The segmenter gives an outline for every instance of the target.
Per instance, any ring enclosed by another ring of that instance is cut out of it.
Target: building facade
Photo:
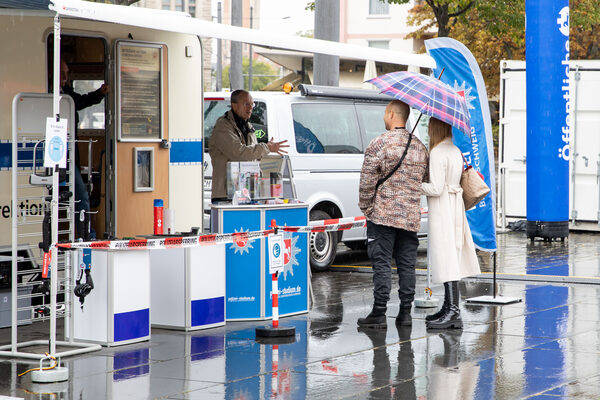
[[[213,21],[212,8],[212,0],[140,0],[132,6],[156,9],[184,12],[189,14],[193,17],[209,21]],[[202,38],[203,58],[203,81],[205,90],[210,90],[212,81],[212,64],[213,42],[211,38]]]
[[[407,24],[409,11],[417,2],[413,0],[406,4],[391,4],[377,0],[340,0],[340,42],[406,52],[417,52],[424,46],[424,39],[411,39],[406,37],[411,32],[416,28]]]

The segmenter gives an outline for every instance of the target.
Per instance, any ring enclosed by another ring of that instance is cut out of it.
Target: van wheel
[[[309,236],[310,262],[312,272],[322,272],[327,271],[334,260],[336,255],[338,240],[338,232],[311,232]],[[331,219],[331,216],[325,212],[320,210],[314,210],[310,212],[310,221]]]

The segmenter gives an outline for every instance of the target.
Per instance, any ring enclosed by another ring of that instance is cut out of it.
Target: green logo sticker
[[[260,129],[259,130],[255,130],[255,132],[254,132],[257,139],[261,139],[265,137],[266,137],[266,132],[264,130]]]

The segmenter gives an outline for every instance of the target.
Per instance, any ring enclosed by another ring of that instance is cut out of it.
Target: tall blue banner
[[[483,175],[486,183],[491,189],[490,193],[478,204],[466,213],[475,245],[479,249],[487,251],[496,251],[495,213],[496,197],[495,170],[494,155],[491,121],[486,89],[478,64],[472,54],[462,43],[450,38],[436,38],[425,41],[427,51],[435,60],[438,68],[434,71],[437,77],[444,68],[441,80],[451,86],[460,94],[464,95],[470,114],[471,136],[466,135],[453,127],[454,144],[460,148],[468,162]]]
[[[527,217],[527,221],[550,222],[563,222],[568,231],[569,207],[569,168],[570,122],[569,49],[569,0],[526,0],[526,81],[527,139],[526,143]]]

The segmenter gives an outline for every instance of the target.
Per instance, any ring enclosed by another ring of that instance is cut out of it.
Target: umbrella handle
[[[416,122],[411,131],[411,134],[413,134],[415,130],[418,125],[423,114],[421,112]],[[445,70],[445,67],[443,67],[442,70],[439,75],[437,79],[439,80],[443,74]]]
[[[420,113],[420,114],[410,133],[413,134],[415,130],[418,125],[421,118],[423,114],[424,113]]]
[[[444,71],[445,71],[445,67],[443,67],[443,68],[439,75],[437,79],[440,80],[442,75],[443,75]]]

